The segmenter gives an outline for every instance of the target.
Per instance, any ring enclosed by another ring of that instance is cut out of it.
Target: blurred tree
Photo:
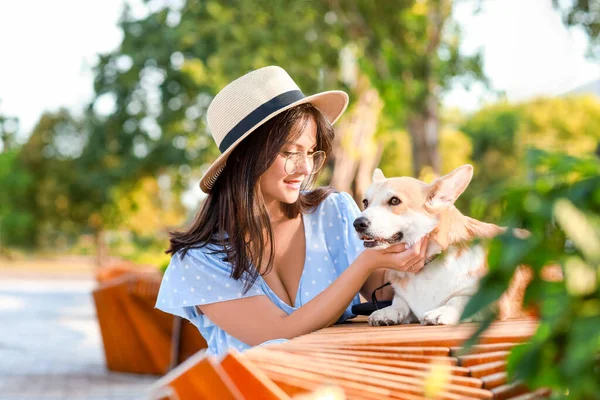
[[[576,26],[581,28],[588,36],[590,40],[588,51],[588,56],[593,59],[600,60],[600,3],[596,0],[572,0],[566,1],[556,0],[552,0],[553,5],[561,13],[564,23],[568,26]]]
[[[111,196],[115,205],[109,209],[110,217],[105,219],[111,220],[111,237],[125,237],[127,240],[108,240],[111,251],[136,262],[158,265],[168,261],[170,257],[163,252],[164,243],[168,238],[168,227],[179,226],[186,217],[186,211],[182,205],[177,199],[177,191],[173,189],[170,175],[162,174],[157,179],[153,177],[146,177],[130,186],[121,185],[113,189]]]
[[[472,159],[475,164],[475,175],[464,200],[474,198],[469,193],[484,193],[490,186],[506,181],[516,182],[531,179],[531,170],[528,166],[525,159],[528,149],[533,147],[550,151],[563,151],[571,155],[591,155],[595,150],[600,140],[600,100],[591,96],[580,96],[548,99],[541,98],[517,105],[502,103],[483,108],[465,121],[460,128],[472,141]],[[477,207],[478,212],[486,212],[475,217],[491,217],[490,212]]]
[[[11,150],[16,144],[15,140],[16,136],[19,126],[18,119],[14,117],[11,117],[0,114],[0,152],[5,151]]]
[[[19,159],[19,149],[15,140],[19,124],[17,118],[0,114],[0,247],[0,255],[9,255],[8,248],[17,246],[24,247],[33,247],[35,242],[37,223],[30,209],[22,209],[21,205],[29,203],[33,180],[31,176],[22,166]]]
[[[404,131],[397,131],[385,136],[383,144],[383,155],[379,166],[383,171],[386,176],[407,176],[411,175],[412,169],[412,157],[410,149],[410,136]],[[440,134],[441,174],[446,174],[458,167],[467,163],[472,163],[472,145],[469,137],[459,130],[448,128],[442,128]],[[431,181],[440,175],[434,173],[431,168],[425,168],[418,178],[427,182]]]
[[[36,228],[31,237],[36,245],[54,247],[58,242],[65,243],[77,236],[87,224],[87,216],[85,210],[95,198],[87,196],[85,188],[77,190],[86,179],[84,172],[77,168],[77,159],[81,154],[86,143],[86,139],[81,122],[72,117],[67,110],[63,109],[55,113],[44,113],[34,128],[27,142],[23,145],[18,154],[19,167],[31,177],[32,183],[29,187],[27,197],[13,208],[31,214],[36,222]]]
[[[27,245],[26,241],[15,241],[20,237],[26,237],[33,245],[55,248],[60,245],[74,242],[81,233],[92,233],[96,239],[98,264],[102,264],[106,259],[106,241],[104,236],[107,229],[125,228],[138,235],[155,235],[164,225],[159,228],[156,223],[171,224],[183,218],[182,206],[177,202],[173,202],[171,190],[176,194],[179,190],[171,185],[168,175],[161,176],[162,182],[169,182],[169,193],[159,190],[158,180],[150,175],[137,180],[118,179],[110,180],[111,170],[102,175],[82,154],[91,152],[88,127],[80,120],[74,117],[67,110],[61,110],[56,113],[45,113],[39,120],[27,142],[22,148],[6,156],[0,174],[0,182],[13,186],[8,212],[3,224],[7,229],[26,232],[28,235],[12,235],[12,244]],[[21,226],[16,230],[14,221],[21,221]],[[16,170],[20,176],[12,177]]]
[[[468,56],[460,52],[461,34],[460,28],[452,17],[453,0],[441,0],[381,2],[328,0],[331,9],[335,14],[342,28],[344,43],[352,43],[361,71],[368,76],[384,101],[383,115],[397,127],[405,126],[411,137],[412,149],[412,174],[418,177],[426,166],[438,175],[441,171],[441,161],[439,151],[439,96],[451,87],[453,83],[461,82],[467,86],[477,81],[486,82],[482,69],[482,58],[480,53]]]
[[[24,206],[30,204],[34,181],[30,173],[20,165],[19,154],[19,149],[15,148],[0,152],[0,254],[8,254],[8,247],[34,247],[36,243],[38,224],[32,209]]]
[[[116,226],[141,236],[146,235],[150,232],[154,234],[169,226],[175,226],[180,224],[185,216],[185,211],[180,203],[173,201],[175,196],[170,190],[170,179],[167,175],[163,175],[158,179],[148,177],[141,179],[132,187],[117,187],[113,196],[116,201],[115,214]]]
[[[439,170],[437,108],[438,95],[449,86],[453,77],[462,75],[466,81],[481,79],[480,56],[464,57],[459,53],[460,33],[450,16],[452,2],[437,0],[418,2],[408,0],[393,2],[318,1],[312,2],[253,0],[205,1],[189,0],[179,6],[169,5],[151,12],[143,18],[134,18],[127,8],[122,17],[123,42],[117,51],[102,56],[96,70],[96,98],[89,110],[95,114],[105,110],[104,116],[91,118],[95,121],[90,140],[94,145],[84,155],[100,174],[110,167],[112,179],[135,179],[168,165],[203,166],[218,155],[218,151],[207,134],[204,116],[211,97],[227,83],[252,69],[274,64],[284,67],[306,93],[340,86],[352,91],[361,76],[365,76],[377,91],[384,104],[384,115],[397,127],[409,124],[415,156],[414,169],[418,173],[425,164]],[[336,181],[345,188],[350,186],[359,172],[370,169],[381,152],[374,151],[371,162],[360,164],[343,162],[344,167],[353,171],[345,181]],[[382,148],[369,144],[377,125],[360,134],[367,147]],[[348,161],[353,158],[338,152],[337,157]],[[357,89],[358,96],[367,89]]]
[[[370,86],[367,79],[361,75],[360,80],[361,84],[355,89],[357,99],[338,124],[333,149],[334,168],[330,183],[338,190],[354,194],[355,200],[360,204],[364,192],[370,184],[373,171],[379,163],[383,149],[382,144],[374,139],[381,118],[382,102],[377,90]]]

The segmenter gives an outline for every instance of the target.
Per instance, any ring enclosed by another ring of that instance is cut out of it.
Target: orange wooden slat
[[[492,374],[481,378],[483,385],[483,389],[492,389],[507,383],[507,372],[497,372],[499,373]]]
[[[268,377],[272,380],[287,393],[291,396],[296,396],[312,392],[325,385],[336,385],[343,388],[348,399],[359,399],[378,400],[392,398],[410,400],[420,400],[424,398],[420,396],[406,395],[399,393],[395,393],[391,390],[362,384],[345,380],[341,380],[312,373],[298,371],[293,375],[286,373],[280,373],[276,371],[264,370]]]
[[[423,363],[407,361],[397,360],[394,355],[391,356],[384,353],[374,352],[360,352],[356,351],[328,349],[324,351],[319,352],[315,350],[303,351],[297,349],[290,351],[281,351],[282,354],[292,353],[321,358],[342,359],[359,361],[365,363],[403,368],[408,370],[425,371],[429,371],[431,367],[429,363]],[[468,376],[470,372],[468,368],[451,365],[448,368],[451,375],[456,376]],[[270,350],[276,350],[278,349],[270,346]]]
[[[509,399],[512,400],[531,400],[549,397],[552,393],[550,389],[546,388],[542,388],[534,391],[534,392],[522,394],[514,397],[510,397]]]
[[[323,365],[331,365],[335,364],[342,365],[352,365],[369,370],[392,373],[398,375],[418,378],[424,381],[430,373],[432,367],[428,364],[406,363],[399,361],[390,361],[350,355],[307,353],[304,355]],[[449,374],[450,383],[467,387],[481,388],[482,384],[481,380],[474,378],[457,375],[452,369],[456,367],[448,365],[446,370]],[[281,357],[281,362],[285,363],[285,357]]]
[[[507,351],[511,350],[515,346],[520,343],[506,342],[508,343],[483,344],[473,346],[468,350],[468,354],[473,354],[486,353],[498,351]],[[450,355],[456,357],[462,355],[466,355],[462,353],[467,349],[460,346],[455,347],[450,347]]]
[[[154,383],[149,391],[154,394],[154,398],[161,394],[169,391],[173,392],[178,400],[211,400],[215,399],[224,400],[243,400],[245,398],[233,382],[231,378],[219,364],[211,357],[207,357],[203,351],[187,360]]]
[[[472,354],[458,357],[458,364],[465,367],[469,367],[477,365],[485,364],[497,361],[505,360],[510,352],[508,351],[495,351],[497,352],[484,353]]]
[[[528,391],[527,387],[521,382],[517,381],[517,382],[508,383],[491,389],[495,400],[503,400],[527,393]]]
[[[229,352],[221,362],[221,366],[225,372],[229,375],[234,384],[244,396],[248,400],[254,399],[261,400],[289,400],[290,398],[285,392],[266,377],[266,375],[250,361],[240,356],[234,352]]]
[[[393,385],[397,390],[407,393],[419,395],[424,395],[423,379],[395,374],[393,368],[380,368],[387,372],[375,371],[373,366],[369,370],[358,364],[338,361],[325,364],[314,358],[291,353],[283,360],[281,355],[264,348],[259,351],[254,351],[251,356],[260,368],[281,367],[289,371],[298,370],[321,373],[326,375],[344,379],[350,377],[354,380],[363,382],[365,384],[376,385],[391,388],[387,385]],[[474,398],[491,398],[491,393],[485,390],[451,384],[446,384],[443,389],[441,396],[445,398],[453,398],[467,395]]]
[[[475,366],[469,368],[471,376],[476,377],[482,377],[505,371],[507,362],[505,361],[495,361],[497,362],[492,362]]]

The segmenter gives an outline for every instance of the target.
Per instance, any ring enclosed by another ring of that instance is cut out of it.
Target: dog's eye
[[[363,202],[362,202],[365,209],[368,207],[368,200],[366,199],[364,199]]]
[[[395,206],[401,204],[401,200],[397,197],[393,197],[389,200],[389,204],[393,206]]]

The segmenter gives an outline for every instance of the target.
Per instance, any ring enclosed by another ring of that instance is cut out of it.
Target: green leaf
[[[505,284],[502,280],[498,280],[497,274],[490,273],[482,279],[481,286],[485,290],[480,290],[470,299],[462,313],[461,320],[464,320],[472,317],[476,314],[486,309],[501,297],[507,286],[507,281]]]

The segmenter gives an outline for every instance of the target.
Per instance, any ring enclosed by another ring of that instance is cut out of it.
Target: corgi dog
[[[368,319],[370,325],[389,325],[419,322],[426,325],[457,324],[470,297],[476,293],[480,279],[487,271],[487,253],[481,243],[471,243],[478,238],[487,239],[504,232],[506,228],[464,216],[453,204],[467,187],[473,177],[473,166],[465,164],[430,184],[408,177],[386,178],[380,168],[373,172],[373,182],[367,190],[363,202],[364,210],[354,222],[354,228],[366,247],[384,248],[396,243],[404,243],[409,247],[425,236],[429,236],[425,267],[417,273],[394,271],[390,270],[388,276],[395,292],[391,306],[373,312]],[[515,311],[520,310],[520,305],[515,306],[515,299],[502,299],[505,310],[500,310],[503,318],[516,316]],[[528,235],[527,231],[515,229],[513,234],[522,238]],[[516,293],[523,290],[511,290]]]

